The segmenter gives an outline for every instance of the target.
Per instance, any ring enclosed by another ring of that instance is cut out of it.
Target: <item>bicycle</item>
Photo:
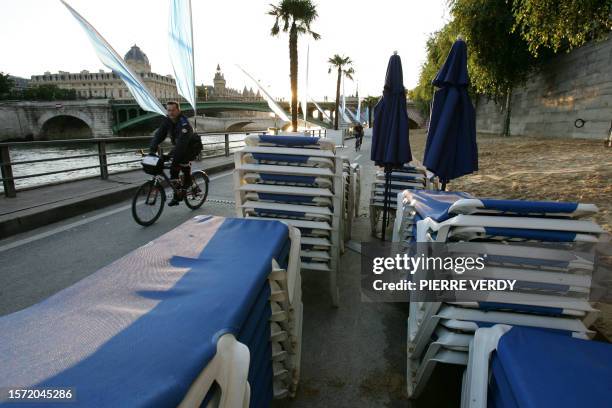
[[[143,158],[142,162],[143,170],[148,174],[153,175],[152,179],[142,184],[138,189],[132,201],[132,215],[135,221],[140,225],[145,226],[149,226],[156,222],[162,214],[166,200],[166,196],[164,184],[169,185],[175,195],[183,194],[183,200],[189,209],[193,210],[198,209],[203,205],[206,200],[208,195],[209,177],[204,171],[200,170],[193,171],[191,174],[192,185],[185,189],[183,175],[180,176],[180,186],[175,186],[170,180],[165,171],[170,169],[171,162],[163,160],[166,158],[153,155],[146,155],[142,154]]]

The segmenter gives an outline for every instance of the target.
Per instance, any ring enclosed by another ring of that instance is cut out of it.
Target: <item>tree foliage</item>
[[[19,91],[13,90],[7,94],[3,95],[3,99],[19,100],[38,101],[70,100],[77,100],[77,94],[75,89],[64,89],[52,84],[42,85],[32,87]]]
[[[318,16],[315,4],[310,0],[281,0],[278,5],[271,4],[268,14],[275,18],[275,22],[271,29],[271,36],[277,36],[281,31],[289,34],[290,81],[291,87],[291,118],[293,132],[297,131],[298,105],[298,37],[303,34],[310,35],[316,40],[320,39],[320,35],[311,30],[311,24],[315,21]]]
[[[353,78],[354,70],[352,66],[352,60],[347,56],[345,57],[338,54],[333,55],[335,56],[329,58],[328,61],[329,66],[328,73],[332,73],[332,71],[337,71],[336,98],[335,102],[335,106],[334,129],[338,131],[339,125],[339,117],[340,89],[342,78],[344,76],[352,80]]]
[[[421,67],[419,79],[416,87],[408,92],[409,99],[414,103],[416,108],[426,116],[429,116],[430,104],[433,97],[433,87],[432,82],[440,68],[443,64],[457,35],[457,31],[454,24],[451,22],[438,31],[431,34],[428,39],[426,45],[427,58]]]
[[[465,0],[456,0],[452,6],[451,11],[457,30],[466,38],[471,65],[471,83],[477,93],[487,95],[496,99],[506,95],[511,88],[524,82],[528,74],[536,65],[536,58],[529,52],[527,42],[514,29],[513,1]]]
[[[5,73],[0,72],[0,95],[3,95],[9,93],[13,85],[13,81],[10,78],[8,74],[3,74]]]
[[[569,50],[582,45],[588,41],[609,33],[612,28],[612,22],[610,15],[612,8],[612,0],[521,0],[513,2],[512,8],[514,18],[513,31],[517,31],[527,43],[529,50],[534,56],[538,56],[540,49],[547,48],[555,52],[562,50]]]
[[[611,27],[610,15],[612,0],[449,0],[451,21],[439,31],[432,34],[427,42],[427,60],[422,66],[417,87],[409,92],[409,96],[423,113],[428,114],[433,92],[431,82],[442,65],[457,35],[461,34],[468,44],[468,68],[471,82],[470,93],[485,95],[498,101],[507,96],[513,87],[520,86],[532,71],[537,69],[557,52],[581,45],[587,41],[609,34]]]

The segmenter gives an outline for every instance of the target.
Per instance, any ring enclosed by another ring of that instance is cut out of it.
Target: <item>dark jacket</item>
[[[169,136],[174,147],[170,154],[173,159],[173,163],[177,164],[186,163],[191,159],[190,148],[190,142],[194,134],[193,129],[186,116],[180,115],[175,123],[169,117],[165,117],[161,125],[155,133],[150,145],[150,153],[155,154],[159,145]]]

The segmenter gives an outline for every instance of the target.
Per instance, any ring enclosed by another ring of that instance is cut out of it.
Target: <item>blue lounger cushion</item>
[[[550,215],[559,216],[572,216],[578,210],[588,214],[596,212],[597,208],[591,205],[581,205],[575,202],[562,202],[540,201],[484,199],[478,199],[465,192],[449,192],[425,190],[406,192],[406,198],[415,204],[416,210],[425,217],[429,217],[438,222],[442,222],[457,214],[488,214],[492,212],[501,215],[534,216],[546,216]],[[460,202],[469,205],[460,205],[459,200],[468,200]]]
[[[273,174],[260,173],[260,176],[263,181],[282,183],[296,184],[305,185],[315,185],[316,177],[306,176],[291,175]]]
[[[520,327],[514,327],[500,338],[497,349],[492,358],[492,366],[494,385],[488,402],[502,401],[501,406],[536,407],[599,407],[610,406],[610,396],[612,392],[612,345],[601,342],[578,339],[545,330]]]
[[[289,236],[286,224],[272,221],[211,217],[200,221],[191,220],[38,304],[0,318],[0,387],[71,387],[76,390],[77,400],[69,405],[76,407],[129,407],[178,406],[195,379],[215,355],[217,339],[225,333],[239,334],[271,270],[271,262],[283,249]]]
[[[259,139],[261,142],[273,144],[280,146],[287,147],[315,146],[319,143],[319,137],[303,136],[293,136],[271,135],[260,135]]]
[[[291,135],[265,135],[250,135],[246,137],[244,141],[247,146],[264,146],[288,148],[297,148],[335,151],[335,144],[330,140],[323,138],[309,136]]]
[[[448,213],[448,210],[453,203],[463,198],[475,198],[471,195],[463,192],[450,192],[426,190],[409,190],[404,193],[406,199],[413,204],[418,214],[425,218],[429,217],[438,223],[446,220],[453,216]]]
[[[539,201],[506,200],[494,199],[479,199],[481,204],[480,208],[498,211],[502,213],[529,214],[565,213],[570,214],[574,212],[578,207],[578,203],[574,202],[561,202]]]

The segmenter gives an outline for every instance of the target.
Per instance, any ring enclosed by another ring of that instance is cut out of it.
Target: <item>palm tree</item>
[[[372,126],[372,122],[373,108],[378,102],[380,98],[381,97],[375,96],[369,96],[365,98],[364,97],[363,104],[368,107],[368,126],[370,127]]]
[[[337,71],[337,78],[336,97],[335,106],[334,129],[338,131],[339,125],[339,113],[340,91],[342,76],[343,75],[350,79],[353,79],[354,69],[351,67],[352,63],[350,57],[345,57],[335,54],[334,56],[328,59],[329,67],[328,73],[331,73],[335,68]]]
[[[310,27],[312,23],[318,16],[316,6],[309,0],[282,0],[276,5],[272,4],[268,14],[275,17],[275,22],[271,30],[271,36],[277,36],[281,31],[289,34],[290,79],[291,89],[291,118],[293,131],[297,132],[298,108],[298,36],[301,34],[309,34],[316,40],[320,39],[320,35],[312,31]]]

